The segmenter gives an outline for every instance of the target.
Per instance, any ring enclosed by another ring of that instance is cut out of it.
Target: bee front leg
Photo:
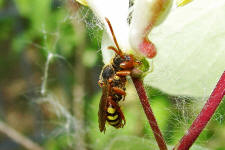
[[[130,75],[131,71],[127,70],[124,70],[116,72],[116,75],[121,76],[125,76]]]
[[[104,86],[104,82],[101,80],[100,81],[99,79],[98,84],[101,88]]]

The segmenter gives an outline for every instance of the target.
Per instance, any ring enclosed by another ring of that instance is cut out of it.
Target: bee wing
[[[105,126],[107,114],[107,106],[109,95],[109,91],[108,84],[107,84],[103,86],[102,89],[102,94],[101,99],[99,105],[98,118],[99,124],[99,128],[101,132],[104,131],[105,131]]]

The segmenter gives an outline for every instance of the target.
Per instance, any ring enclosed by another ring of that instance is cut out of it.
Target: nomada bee
[[[136,60],[132,54],[127,54],[123,52],[122,51],[119,46],[117,41],[112,27],[110,22],[107,17],[105,19],[110,29],[116,47],[112,46],[109,46],[108,49],[112,50],[115,52],[115,56],[114,56],[109,64],[104,66],[100,75],[99,84],[102,89],[102,94],[101,99],[99,105],[98,119],[99,123],[99,128],[101,132],[106,130],[105,124],[108,122],[108,124],[116,128],[122,128],[126,123],[125,117],[124,117],[123,113],[120,108],[119,101],[124,100],[126,95],[126,88],[125,86],[127,81],[126,77],[131,74],[132,69],[137,66],[140,65],[140,62]]]

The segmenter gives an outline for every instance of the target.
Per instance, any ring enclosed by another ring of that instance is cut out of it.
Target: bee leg
[[[110,84],[111,82],[112,84],[113,78],[109,78],[108,81]]]
[[[116,72],[116,75],[121,76],[125,76],[130,75],[131,71],[127,70],[124,70]]]
[[[120,115],[123,121],[122,127],[126,124],[126,120],[121,110],[119,110]]]
[[[112,98],[112,96],[108,96],[107,101],[107,107],[106,107],[104,108],[107,113],[107,109],[109,106],[110,104],[111,106],[111,101],[113,101]]]
[[[123,102],[125,99],[125,94],[122,99]]]
[[[116,92],[118,94],[122,95],[126,95],[126,92],[123,90],[117,87],[112,87],[112,90]]]
[[[104,86],[104,82],[101,80],[100,81],[99,79],[98,84],[101,88]]]

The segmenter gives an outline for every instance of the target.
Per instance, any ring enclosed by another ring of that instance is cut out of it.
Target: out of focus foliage
[[[144,150],[157,149],[152,133],[140,104],[134,88],[130,81],[127,86],[127,97],[122,106],[127,122],[126,126],[122,129],[117,130],[108,126],[105,134],[99,132],[98,127],[98,118],[97,114],[101,91],[97,84],[99,74],[103,65],[100,52],[99,51],[102,32],[90,10],[71,1],[55,0],[20,0],[8,1],[0,0],[0,108],[0,121],[6,122],[10,126],[47,150],[79,149],[79,142],[83,141],[84,144],[82,148],[93,150],[103,150],[101,149],[114,150],[135,149]],[[188,128],[207,98],[200,100],[193,99],[188,97],[176,97],[170,96],[150,87],[146,87],[155,114],[166,141],[170,146],[175,145]],[[225,105],[223,102],[219,109],[205,131],[202,133],[193,149],[205,149],[204,147],[211,149],[221,150],[225,149],[224,141],[225,137],[225,124],[224,119]],[[20,145],[0,132],[0,149],[15,150],[20,150],[25,149]],[[47,67],[46,62],[49,54],[53,54],[53,58]],[[46,82],[46,92],[41,94],[43,82]],[[45,73],[49,73],[47,80],[43,78]],[[81,133],[85,138],[79,139]],[[76,102],[80,97],[82,101]],[[81,31],[83,28],[85,32]]]

